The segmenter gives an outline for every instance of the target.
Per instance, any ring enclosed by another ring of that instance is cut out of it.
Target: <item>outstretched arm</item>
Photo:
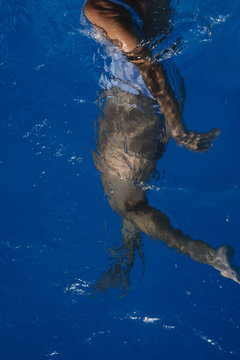
[[[217,129],[201,134],[193,131],[188,131],[185,126],[182,119],[182,115],[179,104],[170,85],[165,71],[161,63],[155,61],[152,57],[150,51],[140,44],[143,39],[142,36],[133,22],[130,13],[124,7],[109,0],[88,0],[85,6],[85,13],[88,20],[102,32],[109,39],[124,52],[128,60],[137,66],[149,90],[160,106],[172,136],[178,144],[186,146],[189,150],[202,152],[206,150],[211,146],[211,142],[218,133]],[[137,1],[131,0],[125,2],[135,4],[135,10],[139,10],[138,12],[140,16],[144,17],[144,3],[147,2],[142,0],[138,3],[142,6],[137,7]]]

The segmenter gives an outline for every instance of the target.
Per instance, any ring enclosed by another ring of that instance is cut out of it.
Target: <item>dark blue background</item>
[[[143,277],[141,260],[137,259],[131,276],[132,286],[126,297],[119,297],[121,291],[115,290],[89,297],[93,284],[110,265],[109,247],[121,244],[120,219],[110,208],[104,194],[99,174],[93,164],[91,152],[95,147],[94,123],[97,119],[98,80],[103,70],[103,48],[89,37],[82,16],[83,1],[70,1],[0,0],[0,117],[0,244],[1,248],[0,277],[0,360],[31,359],[77,360],[82,359],[174,359],[240,359],[240,334],[239,285],[223,277],[215,270],[176,253],[160,242],[154,242],[143,235],[146,271]],[[214,246],[229,244],[237,250],[233,261],[240,266],[239,217],[240,200],[239,141],[240,44],[239,1],[207,1],[202,4],[183,0],[176,8],[176,21],[181,20],[181,27],[176,25],[175,36],[183,36],[185,47],[174,59],[184,77],[187,94],[184,117],[189,128],[203,132],[217,126],[221,129],[221,135],[209,152],[202,154],[191,153],[171,141],[165,154],[158,164],[159,173],[166,172],[149,192],[149,203],[168,214],[174,227],[178,227],[196,239],[201,239]]]

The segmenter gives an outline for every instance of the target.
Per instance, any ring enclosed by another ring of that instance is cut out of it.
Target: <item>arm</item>
[[[161,64],[156,62],[152,57],[150,52],[141,44],[142,36],[132,21],[131,16],[127,10],[121,6],[108,0],[88,0],[85,6],[85,14],[89,21],[103,32],[106,37],[108,38],[124,52],[128,60],[137,66],[149,90],[160,106],[172,136],[179,145],[185,145],[189,150],[201,152],[207,150],[211,146],[211,142],[218,133],[218,130],[214,129],[210,132],[202,133],[202,134],[187,130],[183,122],[180,108],[177,100],[167,78],[166,72]],[[144,16],[143,7],[143,1],[141,1],[141,7],[138,12]]]

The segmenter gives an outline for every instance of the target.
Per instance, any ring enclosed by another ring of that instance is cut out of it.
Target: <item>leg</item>
[[[124,218],[123,217],[123,222],[122,233],[123,243],[120,249],[110,249],[112,260],[112,264],[109,270],[103,273],[94,286],[95,291],[100,292],[106,291],[112,288],[119,288],[123,291],[122,296],[126,295],[126,294],[130,289],[131,282],[130,281],[130,274],[134,264],[136,254],[137,252],[140,257],[144,266],[144,257],[142,247],[141,237],[141,233],[134,223]]]
[[[141,36],[138,31],[132,20],[130,13],[122,6],[108,0],[88,0],[85,6],[84,10],[86,16],[90,22],[101,30],[105,35],[107,37],[124,51],[127,52],[131,51],[137,47],[141,40]]]
[[[154,171],[155,165],[155,158],[161,157],[168,139],[166,135],[163,118],[156,114],[154,108],[155,104],[153,100],[142,95],[137,96],[130,93],[126,93],[118,88],[114,88],[103,93],[100,99],[100,105],[104,99],[104,105],[100,112],[97,136],[98,140],[97,144],[98,154],[94,154],[95,165],[101,173],[101,179],[112,209],[117,211],[122,217],[123,224],[122,231],[123,244],[119,250],[111,250],[112,262],[111,268],[103,274],[94,287],[96,291],[102,292],[114,287],[118,287],[126,293],[130,287],[130,274],[137,254],[139,255],[144,265],[144,258],[142,249],[141,232],[137,226],[131,220],[124,216],[126,209],[146,200],[146,192],[137,186],[137,182],[144,181]]]
[[[126,216],[129,219],[138,226],[138,228],[149,236],[156,240],[159,239],[165,242],[170,247],[174,248],[198,262],[210,265],[219,270],[222,276],[229,278],[240,284],[240,269],[231,264],[231,257],[233,254],[233,249],[228,246],[223,246],[217,249],[214,249],[205,242],[198,240],[194,240],[188,235],[184,235],[181,230],[175,229],[171,226],[169,218],[159,210],[152,207],[145,203],[139,203],[133,208],[129,210]]]

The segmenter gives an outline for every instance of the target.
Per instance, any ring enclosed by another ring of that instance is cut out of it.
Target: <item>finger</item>
[[[207,138],[208,137],[209,139],[213,139],[219,136],[220,134],[220,129],[212,129],[211,131],[203,133],[202,135]]]
[[[203,136],[201,136],[201,140],[200,138],[199,143],[206,142],[212,142],[215,138],[216,140],[216,136],[213,134],[204,135],[206,134],[203,135],[202,133]]]
[[[214,134],[210,133],[203,133],[205,134],[201,134],[200,139],[197,140],[200,142],[205,142],[214,140],[216,137]]]
[[[210,150],[213,145],[210,143],[206,143],[204,144],[198,145],[198,151],[204,152],[205,151]]]
[[[203,152],[208,150],[213,146],[211,142],[212,141],[205,140],[203,141],[197,142],[189,144],[188,145],[190,146],[188,146],[192,151]]]
[[[202,147],[209,146],[213,146],[212,141],[208,139],[203,139],[205,140],[201,139],[202,140],[198,142],[197,145],[197,146]]]
[[[213,132],[216,138],[217,137],[219,136],[221,132],[219,128],[213,128],[211,132]]]
[[[213,146],[212,141],[208,139],[205,139],[200,141],[196,144],[199,146]]]
[[[207,146],[209,147],[200,147],[195,150],[197,152],[202,153],[207,151],[211,149],[211,146]]]

